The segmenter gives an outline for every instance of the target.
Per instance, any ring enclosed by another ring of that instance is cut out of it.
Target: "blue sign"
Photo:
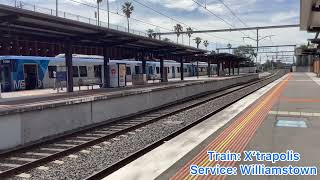
[[[63,71],[61,72],[56,72],[56,79],[59,81],[67,81],[67,73]]]

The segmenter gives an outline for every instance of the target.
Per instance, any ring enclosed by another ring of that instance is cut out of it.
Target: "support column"
[[[162,55],[160,58],[160,74],[161,82],[164,82],[164,78],[163,80],[164,76],[164,58]]]
[[[65,61],[67,72],[67,92],[73,92],[73,75],[72,58],[72,43],[70,41],[66,41],[68,42],[65,42]]]
[[[237,72],[239,76],[240,73],[240,65],[238,61],[237,63],[237,68],[238,66]]]
[[[224,73],[225,75],[225,61],[223,59],[222,64],[222,70]]]
[[[231,60],[229,60],[229,64],[228,64],[229,66],[228,71],[230,77],[231,75]]]
[[[105,88],[109,88],[110,86],[110,80],[109,65],[109,59],[110,59],[108,54],[107,47],[108,46],[104,46],[103,49],[104,63],[103,67],[104,71],[104,78],[103,87]]]
[[[142,68],[142,74],[146,74],[146,61],[144,57],[145,53],[143,51],[141,54]]]
[[[182,56],[180,59],[180,74],[182,82],[184,79],[184,65],[183,67],[184,62],[184,58]]]
[[[220,76],[220,61],[218,59],[217,64],[217,76]]]
[[[212,76],[211,75],[211,66],[209,58],[208,61],[208,67],[207,71],[208,73],[208,77]]]
[[[235,75],[234,62],[232,62],[232,74]]]
[[[199,60],[197,60],[196,69],[196,75],[198,79],[199,77]]]

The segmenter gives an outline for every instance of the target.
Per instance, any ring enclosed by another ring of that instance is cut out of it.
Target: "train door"
[[[4,65],[0,65],[0,80],[1,84],[2,88],[1,86],[3,92],[8,92],[12,90],[12,86],[11,69],[11,65],[9,64],[2,64]]]
[[[94,77],[99,79],[99,82],[102,83],[102,65],[94,65]]]
[[[25,64],[24,67],[24,71],[25,85],[25,89],[28,90],[35,89],[37,88],[38,80],[38,72],[37,65],[35,64]]]
[[[175,71],[175,66],[172,66],[172,78],[176,78]]]

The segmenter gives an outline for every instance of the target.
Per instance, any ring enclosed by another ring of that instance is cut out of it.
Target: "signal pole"
[[[243,39],[250,39],[254,41],[256,41],[256,68],[258,71],[258,63],[257,65],[258,61],[259,45],[259,41],[264,40],[264,39],[269,37],[270,38],[275,35],[271,35],[265,36],[259,39],[259,30],[257,27],[256,32],[256,39],[254,39],[250,37],[243,37]]]
[[[58,18],[58,0],[56,0],[56,15]]]

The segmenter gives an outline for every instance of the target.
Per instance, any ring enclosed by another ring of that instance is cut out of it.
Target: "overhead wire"
[[[205,6],[204,6],[196,0],[191,0],[194,2],[204,9],[217,18],[222,21],[229,26],[233,28],[237,28],[235,26],[221,17],[217,15],[217,14],[213,12]],[[241,33],[246,36],[250,37],[250,36],[241,31],[238,31]]]
[[[153,11],[159,14],[172,20],[173,21],[177,22],[191,28],[195,30],[197,30],[197,28],[195,28],[181,21],[176,19],[161,12],[141,2],[137,0],[131,0],[133,1],[140,5]],[[226,38],[218,37],[220,36],[215,36],[211,34],[206,33],[206,35],[207,35],[220,39],[236,42],[241,42],[239,41],[231,40]]]
[[[156,27],[169,31],[171,31],[171,29],[168,29],[158,25],[152,24],[154,23],[149,22],[134,18],[131,17],[130,19],[146,24]],[[74,2],[79,4],[93,8],[97,8],[97,6],[90,4],[82,2],[75,0],[66,0],[69,1]],[[111,11],[109,10],[110,13],[113,14],[118,15],[123,17],[127,17],[124,15],[120,14],[116,12]],[[105,11],[107,12],[109,11],[108,10],[103,8],[99,8],[99,10]]]

